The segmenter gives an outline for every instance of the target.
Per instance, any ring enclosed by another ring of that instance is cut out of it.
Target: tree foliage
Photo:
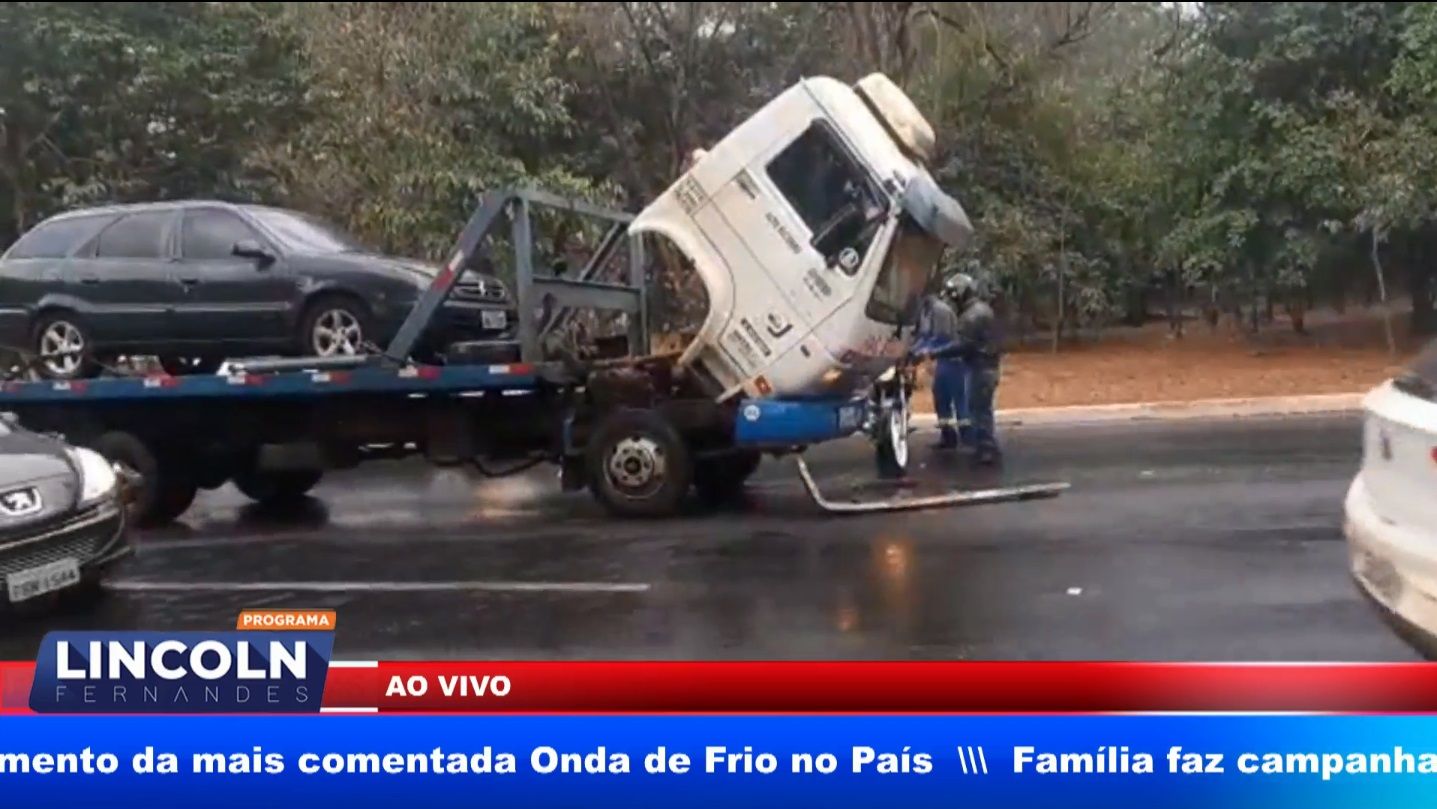
[[[1080,331],[1143,318],[1153,303],[1163,304],[1180,330],[1184,308],[1235,314],[1256,329],[1276,305],[1300,316],[1312,304],[1370,298],[1378,284],[1411,297],[1414,327],[1434,328],[1431,244],[1437,196],[1437,6],[1399,3],[545,3],[0,3],[0,244],[54,211],[91,202],[205,195],[291,204],[343,222],[378,247],[418,255],[440,255],[483,190],[520,180],[634,209],[672,182],[693,149],[709,145],[781,89],[807,74],[853,79],[880,69],[905,86],[933,121],[941,139],[935,174],[974,216],[979,239],[948,260],[985,278],[1018,329]]]

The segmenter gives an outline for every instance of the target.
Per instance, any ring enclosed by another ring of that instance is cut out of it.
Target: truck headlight
[[[118,478],[110,461],[94,451],[80,448],[70,450],[70,455],[80,469],[81,479],[81,489],[80,504],[81,508],[92,506],[102,500],[113,496],[118,485]]]

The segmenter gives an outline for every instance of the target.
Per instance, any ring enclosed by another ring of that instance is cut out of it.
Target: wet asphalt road
[[[337,657],[350,658],[767,659],[771,658],[986,659],[1366,660],[1414,659],[1359,598],[1347,574],[1339,520],[1343,492],[1356,468],[1359,436],[1356,417],[1008,429],[1009,480],[1071,480],[1074,489],[1055,500],[865,517],[824,516],[804,495],[789,461],[766,460],[743,503],[652,523],[607,519],[586,494],[560,494],[551,468],[497,482],[412,463],[378,465],[329,477],[302,510],[265,514],[231,489],[204,494],[179,527],[136,535],[137,554],[116,571],[107,600],[94,612],[27,618],[0,629],[0,659],[32,658],[43,631],[54,628],[228,629],[244,606],[338,609]],[[830,495],[862,491],[871,469],[868,444],[854,439],[812,452],[814,471]],[[927,433],[914,436],[923,493],[945,480],[992,481],[971,472],[964,460],[932,455]]]

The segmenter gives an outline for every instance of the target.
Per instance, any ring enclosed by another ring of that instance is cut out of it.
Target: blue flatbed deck
[[[299,398],[363,394],[426,395],[460,395],[471,392],[532,390],[539,386],[540,367],[530,364],[509,364],[441,366],[425,365],[377,365],[338,370],[318,370],[204,375],[108,377],[66,382],[52,381],[14,381],[0,383],[0,410],[11,405],[129,402],[194,399],[198,400],[288,397]]]

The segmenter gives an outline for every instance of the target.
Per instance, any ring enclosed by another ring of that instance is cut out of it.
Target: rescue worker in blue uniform
[[[961,359],[967,369],[967,402],[976,448],[975,460],[982,465],[996,464],[1001,458],[996,432],[994,402],[1000,378],[1000,363],[1001,353],[996,318],[992,309],[978,294],[977,284],[969,275],[959,273],[949,278],[944,284],[943,295],[957,315],[953,338],[945,342],[934,340],[923,343],[917,352],[920,357],[934,359],[937,364],[952,358]]]
[[[940,440],[933,448],[937,450],[952,450],[957,448],[968,431],[967,384],[967,370],[961,358],[955,356],[937,360],[934,364],[932,387],[933,406],[940,434]],[[920,356],[929,349],[951,343],[957,334],[958,316],[941,291],[925,297],[918,321],[912,352],[915,356]]]

